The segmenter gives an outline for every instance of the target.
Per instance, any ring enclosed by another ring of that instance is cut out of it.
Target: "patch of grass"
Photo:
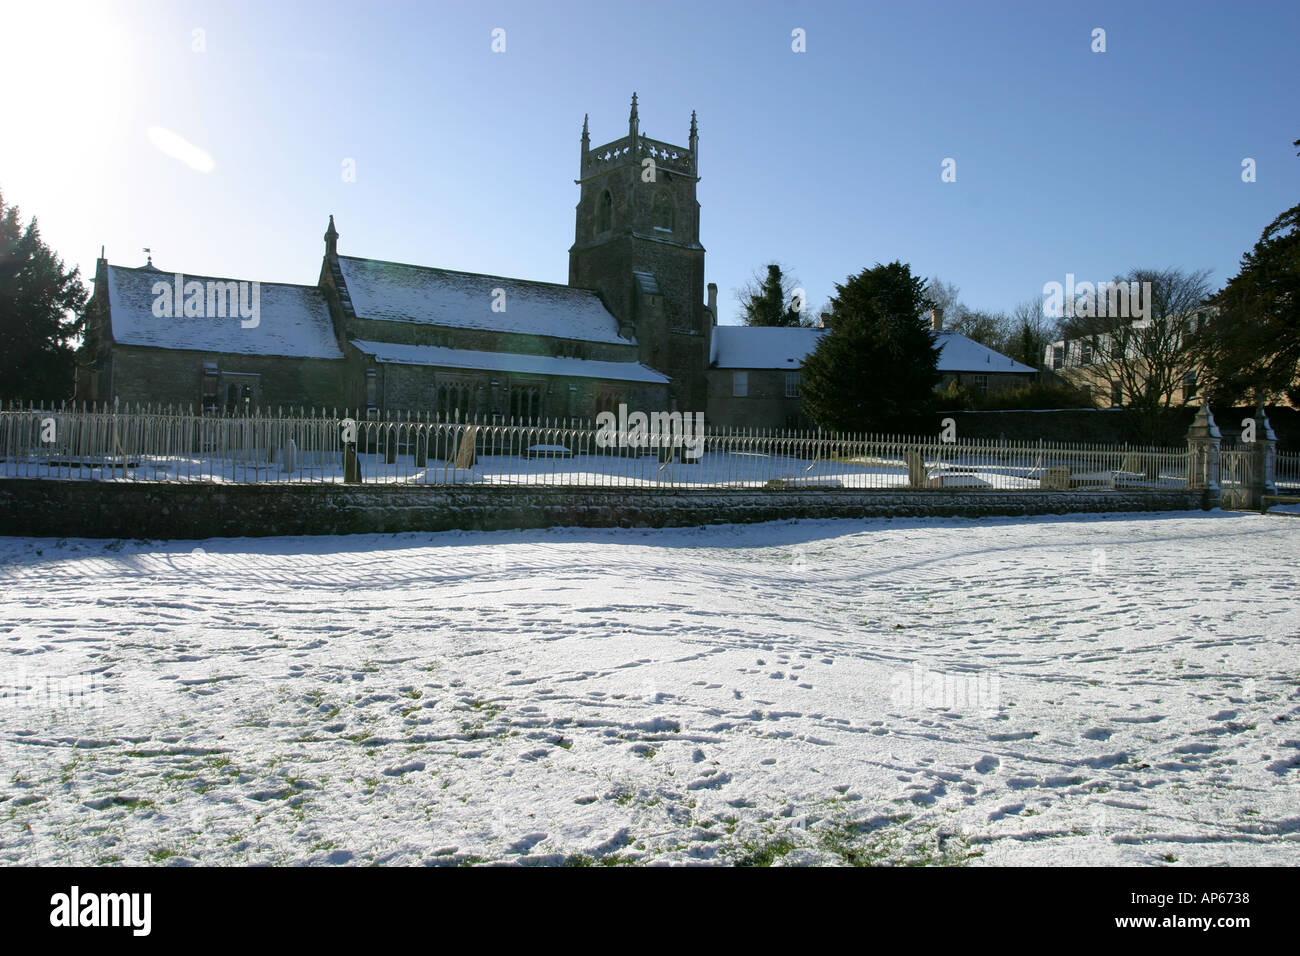
[[[788,837],[783,836],[755,844],[742,844],[743,853],[734,860],[734,865],[742,867],[764,867],[771,866],[776,860],[790,852],[797,845]]]
[[[961,866],[980,852],[971,852],[965,839],[955,834],[941,835],[936,825],[932,824],[910,828],[905,825],[910,818],[907,814],[891,818],[885,825],[873,826],[846,820],[832,822],[819,829],[817,836],[820,847],[854,866]]]
[[[177,851],[166,848],[159,849],[150,851],[146,857],[152,862],[157,863],[179,855]]]
[[[588,867],[593,866],[597,863],[593,857],[583,854],[574,854],[566,857],[561,866],[568,867]]]

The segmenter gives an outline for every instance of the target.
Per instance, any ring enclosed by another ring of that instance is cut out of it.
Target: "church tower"
[[[687,148],[650,138],[641,132],[635,92],[626,136],[592,149],[586,117],[583,122],[575,241],[570,250],[569,286],[596,290],[619,321],[621,333],[637,338],[641,362],[670,376],[676,411],[703,411],[705,406],[705,377],[712,321],[704,305],[704,249],[699,242],[699,204],[696,198],[698,129],[692,112]]]

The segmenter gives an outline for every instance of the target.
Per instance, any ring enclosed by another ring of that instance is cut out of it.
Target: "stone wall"
[[[153,539],[460,530],[489,530],[559,526],[612,527],[664,527],[814,518],[857,518],[891,516],[977,516],[1191,510],[1211,503],[1204,492],[1193,490],[1133,490],[1106,492],[886,491],[817,490],[813,491],[697,491],[414,486],[410,487],[270,484],[235,485],[131,483],[6,478],[0,481],[0,533],[21,536]]]
[[[338,359],[322,359],[173,350],[113,345],[103,401],[116,398],[125,403],[192,405],[197,409],[202,407],[203,367],[205,362],[215,363],[222,372],[260,375],[258,403],[264,408],[321,407],[338,405],[344,393],[348,370],[347,363]]]
[[[769,429],[810,428],[815,426],[803,412],[801,398],[787,398],[785,392],[787,371],[798,371],[798,369],[752,369],[710,368],[706,373],[708,396],[705,411],[707,424],[721,428],[737,427]],[[733,395],[734,374],[744,370],[747,374],[747,395],[739,398]]]

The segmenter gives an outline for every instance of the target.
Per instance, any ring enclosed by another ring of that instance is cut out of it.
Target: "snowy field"
[[[682,530],[568,530],[150,543],[0,539],[0,761],[0,863],[597,863],[1300,864],[1300,520],[1216,512],[1142,516],[818,521]]]

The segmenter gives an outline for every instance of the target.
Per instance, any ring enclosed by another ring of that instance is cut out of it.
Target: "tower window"
[[[657,230],[672,232],[674,227],[674,209],[672,201],[666,193],[660,192],[655,198],[653,206],[653,226]]]
[[[609,231],[612,227],[612,197],[610,192],[606,190],[601,195],[598,201],[596,230],[598,234]]]

